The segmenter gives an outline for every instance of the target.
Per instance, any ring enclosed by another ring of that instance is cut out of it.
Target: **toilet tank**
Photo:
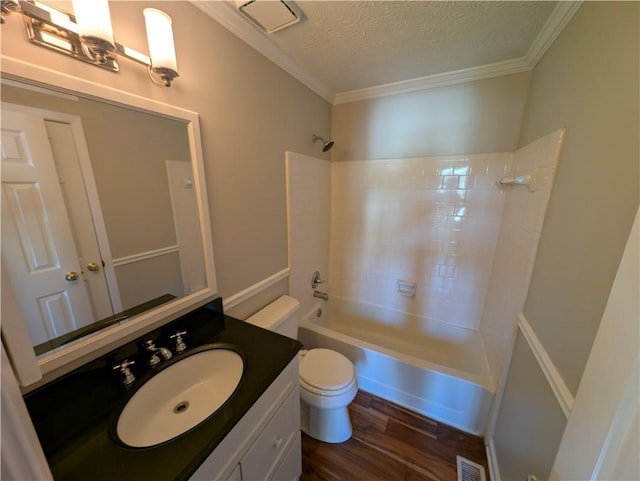
[[[247,319],[246,322],[278,333],[294,339],[297,339],[297,332],[300,319],[300,305],[297,300],[287,295],[283,295]]]

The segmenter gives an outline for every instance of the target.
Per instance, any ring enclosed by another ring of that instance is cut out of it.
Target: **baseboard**
[[[493,481],[501,481],[501,478],[498,466],[497,458],[493,441],[492,438],[486,446],[486,453],[489,467],[490,475],[490,479]]]

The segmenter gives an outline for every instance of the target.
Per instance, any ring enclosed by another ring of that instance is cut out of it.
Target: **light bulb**
[[[143,12],[145,19],[148,43],[152,67],[155,71],[168,70],[177,73],[177,63],[172,28],[172,21],[170,16],[159,10],[151,8],[145,8]]]
[[[80,37],[90,37],[99,39],[110,44],[115,48],[115,43],[111,21],[109,8],[107,0],[73,0],[73,6]]]

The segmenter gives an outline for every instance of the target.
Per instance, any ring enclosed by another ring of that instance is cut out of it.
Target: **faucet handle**
[[[186,335],[188,331],[180,331],[170,336],[170,339],[175,339],[176,345],[175,351],[178,353],[183,352],[187,347],[182,338],[182,336]]]
[[[321,279],[319,271],[315,271],[312,276],[311,281],[311,285],[313,289],[317,289],[315,288],[320,284],[321,284],[327,281]]]
[[[130,372],[129,366],[135,364],[135,361],[129,361],[126,359],[121,363],[117,365],[112,368],[114,370],[120,370],[120,371],[124,377],[122,381],[125,386],[129,385],[135,381],[135,377],[131,371]]]

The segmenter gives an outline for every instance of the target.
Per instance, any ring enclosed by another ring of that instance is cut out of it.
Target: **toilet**
[[[301,404],[301,430],[312,438],[329,443],[340,443],[349,439],[352,433],[352,429],[347,406],[354,400],[358,389],[355,368],[350,360],[338,352],[322,348],[309,349],[299,352],[299,377]],[[295,299],[285,294],[246,320],[247,322],[292,338],[296,339],[300,316],[300,303]]]

